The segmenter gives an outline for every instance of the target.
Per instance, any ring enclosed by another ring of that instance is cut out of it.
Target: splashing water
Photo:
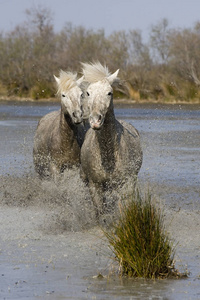
[[[48,231],[52,233],[61,232],[66,230],[75,231],[87,229],[96,224],[96,218],[94,209],[87,186],[84,184],[79,175],[79,170],[75,168],[65,172],[63,177],[57,186],[53,181],[42,181],[33,175],[25,175],[20,177],[9,175],[1,177],[1,186],[0,203],[11,206],[19,206],[23,207],[38,206],[46,209],[47,212],[45,217],[43,230]]]

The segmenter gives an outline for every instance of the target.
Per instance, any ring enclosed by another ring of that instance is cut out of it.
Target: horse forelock
[[[111,74],[108,69],[107,66],[103,66],[100,62],[97,62],[89,64],[87,63],[81,63],[83,67],[82,70],[82,72],[84,76],[85,80],[91,83],[94,83],[102,80],[111,75]]]
[[[67,92],[68,91],[74,87],[77,86],[77,73],[67,72],[61,70],[60,72],[58,88],[57,93],[60,94],[63,92]]]

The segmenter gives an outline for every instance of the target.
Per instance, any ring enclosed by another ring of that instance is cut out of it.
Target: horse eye
[[[63,95],[62,93],[62,97],[65,97],[64,93]]]
[[[90,96],[89,92],[87,92],[87,95]]]
[[[107,94],[110,96],[113,94],[110,92]]]

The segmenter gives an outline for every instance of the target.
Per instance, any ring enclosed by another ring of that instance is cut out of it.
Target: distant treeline
[[[181,29],[171,29],[166,18],[150,28],[148,43],[143,42],[142,34],[139,30],[117,31],[106,37],[104,30],[89,30],[79,26],[74,26],[70,23],[65,25],[60,32],[55,33],[52,21],[52,14],[48,8],[35,9],[27,10],[27,21],[15,27],[12,32],[0,32],[0,98],[12,96],[27,97],[35,99],[54,97],[56,93],[53,74],[57,75],[60,69],[80,72],[81,68],[80,61],[84,62],[99,61],[106,64],[112,72],[120,68],[120,77],[126,84],[126,88],[118,91],[115,97],[125,97],[138,101],[143,99],[148,100],[200,102],[200,21],[193,28]]]

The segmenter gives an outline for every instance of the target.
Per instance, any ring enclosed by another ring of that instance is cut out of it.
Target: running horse
[[[89,84],[87,88],[87,103],[89,111],[89,123],[91,128],[86,133],[84,142],[81,149],[81,177],[88,183],[92,199],[96,208],[97,216],[101,215],[108,211],[110,205],[105,196],[109,191],[111,196],[114,190],[120,196],[122,187],[128,182],[134,186],[140,169],[142,164],[142,152],[139,133],[132,125],[124,121],[119,121],[115,118],[113,102],[113,86],[119,81],[118,74],[119,70],[111,74],[106,66],[103,66],[98,62],[92,64],[82,63],[82,71],[85,79]]]
[[[49,113],[41,118],[38,124],[34,138],[33,157],[35,169],[41,178],[51,178],[56,179],[66,168],[70,168],[74,166],[80,166],[80,149],[83,143],[85,132],[84,127],[82,123],[83,119],[82,105],[84,94],[80,86],[84,78],[77,79],[77,73],[66,72],[61,70],[59,76],[59,77],[54,76],[58,88],[57,93],[61,98],[61,108],[60,110]]]

